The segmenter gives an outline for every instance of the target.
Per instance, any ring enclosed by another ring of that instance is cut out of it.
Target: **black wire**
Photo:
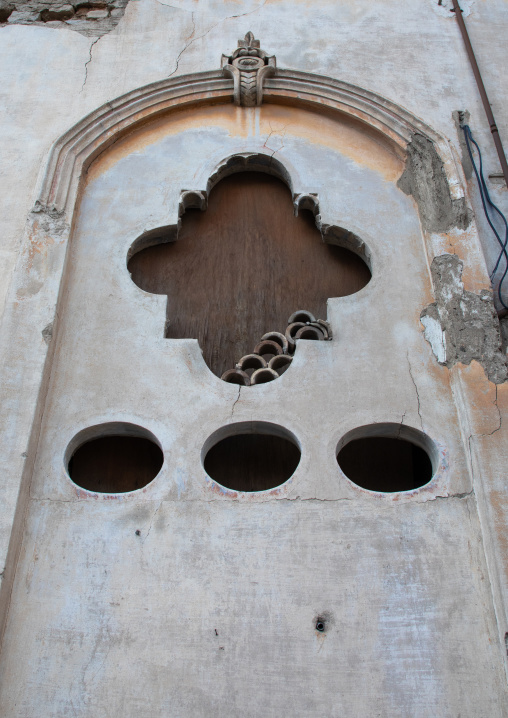
[[[469,153],[479,184],[481,181],[480,191],[485,197],[489,205],[496,211],[503,221],[505,226],[505,232],[508,232],[508,224],[503,214],[499,209],[492,201],[484,178],[483,171],[482,155],[479,146],[472,136],[471,129],[467,125],[463,127],[466,134],[466,141]],[[507,243],[507,239],[503,244],[496,230],[491,222],[484,204],[484,208],[489,224],[493,230],[502,249],[495,266],[491,274],[491,278],[496,272],[503,254],[504,254],[508,262],[508,256],[506,251]],[[471,140],[478,150],[480,166],[479,171],[479,178],[469,144],[469,140]]]
[[[492,201],[483,174],[483,165],[481,152],[479,146],[473,137],[469,125],[463,125],[462,128],[464,132],[469,155],[478,183],[484,212],[488,222],[501,248],[499,255],[494,268],[490,276],[492,281],[502,259],[504,255],[506,262],[506,267],[499,283],[497,292],[499,300],[504,309],[508,309],[508,305],[503,301],[502,294],[502,285],[508,273],[508,254],[507,250],[508,240],[508,224],[504,215],[501,211]],[[505,240],[503,242],[491,219],[487,206],[494,210],[503,221],[505,229]],[[477,168],[471,147],[471,141],[477,149],[479,159],[479,169]]]

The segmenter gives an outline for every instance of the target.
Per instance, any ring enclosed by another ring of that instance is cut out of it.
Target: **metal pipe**
[[[501,139],[482,78],[469,37],[460,6],[457,0],[452,0],[453,4],[453,8],[462,36],[466,49],[473,71],[483,104],[500,161],[506,185],[508,186],[508,166]]]

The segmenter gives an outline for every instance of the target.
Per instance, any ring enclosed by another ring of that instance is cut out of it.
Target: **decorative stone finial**
[[[221,64],[224,74],[233,78],[234,84],[234,103],[239,106],[258,106],[262,104],[264,78],[275,74],[276,62],[275,56],[270,56],[260,48],[260,41],[255,39],[252,32],[248,32],[243,40],[238,40],[238,47],[231,56],[222,55]]]

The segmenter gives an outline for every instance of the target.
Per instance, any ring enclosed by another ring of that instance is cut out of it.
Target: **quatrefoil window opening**
[[[133,280],[144,291],[167,295],[166,338],[195,338],[199,342],[206,364],[218,377],[236,367],[240,359],[252,353],[267,333],[285,335],[288,319],[296,310],[304,308],[317,318],[325,319],[327,298],[353,294],[363,288],[371,278],[370,270],[362,258],[349,249],[324,242],[312,212],[303,209],[295,217],[292,197],[287,185],[275,176],[250,170],[226,176],[212,188],[206,210],[187,209],[182,217],[178,236],[175,228],[172,236],[160,237],[159,243],[142,249],[131,256],[127,264]],[[274,355],[286,353],[273,346]],[[280,368],[285,368],[287,363],[279,361]]]

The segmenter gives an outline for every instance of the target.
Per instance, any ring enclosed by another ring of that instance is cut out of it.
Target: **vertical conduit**
[[[453,11],[457,20],[471,65],[483,104],[500,161],[506,185],[508,188],[508,165],[499,133],[488,97],[476,59],[470,40],[460,6],[459,7],[458,0],[452,0],[453,4]]]

